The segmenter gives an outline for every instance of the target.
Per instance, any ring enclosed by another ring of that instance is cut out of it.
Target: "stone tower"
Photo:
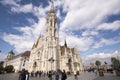
[[[59,69],[63,70],[64,69],[67,71],[73,72],[74,71],[81,71],[83,70],[83,66],[82,61],[80,57],[80,55],[76,48],[69,48],[67,45],[66,41],[65,40],[65,44],[62,46],[59,45],[59,37],[58,33],[57,18],[54,8],[54,3],[52,3],[51,8],[48,13],[46,17],[46,19],[45,28],[46,28],[44,33],[44,37],[40,36],[38,38],[37,42],[33,44],[33,46],[30,54],[28,70],[29,72],[34,71],[42,71],[46,72],[51,70],[55,71],[55,70]]]
[[[44,37],[39,36],[38,40],[37,41],[33,46],[31,52],[29,62],[29,67],[28,69],[31,73],[31,71],[35,71],[39,70],[44,71],[56,70],[59,69],[60,65],[58,64],[60,64],[59,61],[59,52],[60,52],[59,48],[60,50],[59,45],[59,41],[57,22],[57,18],[54,8],[54,3],[52,3],[51,8],[46,17],[46,22],[45,24],[46,28],[45,30]]]
[[[50,60],[51,58],[54,59],[53,66],[52,66],[54,71],[55,70],[58,68],[59,68],[59,40],[58,31],[57,27],[58,29],[57,22],[57,18],[54,8],[54,4],[53,2],[50,10],[47,16],[46,17],[46,27],[44,41],[45,39],[45,50],[46,48],[48,52],[46,54],[49,56],[46,58]]]
[[[8,60],[12,59],[15,55],[12,49],[9,53],[8,51],[8,54],[6,60]]]

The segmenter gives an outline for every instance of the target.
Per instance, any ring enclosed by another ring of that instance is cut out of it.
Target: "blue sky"
[[[94,61],[95,60],[101,60],[102,62],[106,61],[110,62],[110,57],[115,56],[119,56],[120,54],[120,4],[120,0],[77,0],[73,1],[67,0],[53,0],[54,2],[56,12],[58,19],[59,34],[60,40],[60,45],[61,45],[65,44],[64,43],[65,38],[69,47],[76,47],[79,51],[84,63],[89,63]],[[50,9],[51,1],[49,0],[0,0],[0,49],[1,51],[0,56],[0,60],[3,60],[6,55],[9,51],[13,49],[16,54],[18,54],[27,50],[30,50],[33,44],[37,39],[40,34],[44,36],[45,22],[45,17],[47,13]]]

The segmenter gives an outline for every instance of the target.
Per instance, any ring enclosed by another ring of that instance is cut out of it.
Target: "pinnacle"
[[[52,1],[50,12],[54,12],[54,2]]]

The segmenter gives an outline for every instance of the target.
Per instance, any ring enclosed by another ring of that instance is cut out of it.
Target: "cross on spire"
[[[54,2],[52,0],[51,10],[54,10]]]
[[[50,13],[54,13],[55,12],[54,9],[54,2],[52,1],[50,12]]]
[[[64,46],[67,47],[67,44],[65,39],[65,43]]]

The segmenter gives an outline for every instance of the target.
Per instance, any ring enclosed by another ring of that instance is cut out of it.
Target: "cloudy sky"
[[[110,62],[110,58],[114,56],[119,56],[120,54],[120,0],[73,0],[75,1],[67,0],[53,0],[56,12],[58,18],[58,22],[60,41],[60,45],[61,45],[65,44],[64,43],[65,38],[69,47],[76,47],[79,51],[84,63],[88,65],[90,61],[94,63],[94,60],[101,60],[102,62],[106,61]],[[44,36],[45,24],[45,17],[51,6],[51,1],[49,0],[0,0],[0,51],[1,49],[0,56],[0,60],[3,60],[6,55],[9,51],[13,49],[13,51],[17,54],[26,50],[30,50],[33,44],[37,39],[40,34]]]

